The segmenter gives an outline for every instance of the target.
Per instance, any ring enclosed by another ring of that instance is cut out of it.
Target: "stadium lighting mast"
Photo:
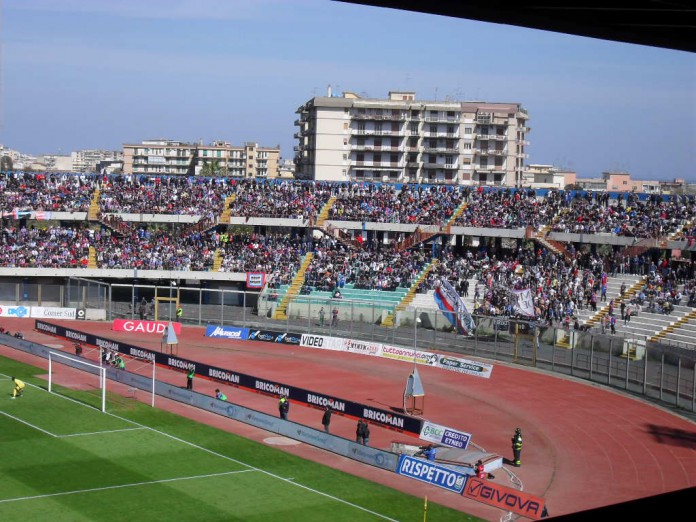
[[[177,285],[177,283],[171,279],[170,278],[169,299],[169,316],[168,318],[170,322],[172,319],[172,304],[173,294],[172,296],[173,287]]]

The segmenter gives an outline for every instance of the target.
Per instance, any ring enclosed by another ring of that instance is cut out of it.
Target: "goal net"
[[[92,406],[104,412],[106,411],[106,369],[98,364],[81,358],[54,351],[49,351],[48,356],[49,365],[48,372],[48,392],[59,394]]]
[[[154,358],[138,357],[112,351],[108,358],[103,351],[101,356],[102,366],[106,368],[106,378],[113,382],[109,389],[117,394],[148,403],[154,408],[155,401],[156,367]]]

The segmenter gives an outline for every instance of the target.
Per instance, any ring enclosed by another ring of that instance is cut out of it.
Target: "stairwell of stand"
[[[303,284],[304,284],[306,271],[313,258],[313,254],[310,252],[304,256],[303,260],[288,289],[281,301],[276,307],[272,318],[278,320],[283,320],[287,319],[287,308],[290,300],[299,294]]]
[[[215,250],[213,261],[213,269],[211,269],[215,272],[219,272],[222,266],[222,264],[224,257],[223,253],[223,249],[219,248]]]
[[[100,208],[99,204],[100,200],[100,188],[96,188],[93,194],[88,211],[88,221],[95,221],[99,219],[100,213]]]
[[[433,259],[421,272],[419,276],[410,287],[406,295],[402,299],[400,303],[395,306],[393,313],[388,314],[381,324],[386,327],[390,327],[394,326],[394,321],[396,312],[405,310],[413,300],[420,285],[427,277],[428,275],[439,263],[439,259]]]
[[[320,228],[324,227],[325,222],[328,218],[330,210],[337,199],[336,196],[331,196],[327,202],[323,207],[320,212],[317,216],[316,221],[316,226]]]
[[[661,331],[657,334],[649,339],[652,342],[658,341],[663,338],[670,333],[671,333],[678,329],[685,324],[691,319],[696,318],[696,309],[682,317],[672,324],[666,327]]]
[[[88,259],[88,263],[87,268],[91,269],[95,269],[98,268],[97,263],[96,248],[90,245],[89,250]]]
[[[233,194],[226,197],[224,205],[224,209],[220,216],[219,221],[220,223],[229,224],[231,216],[231,210],[230,206],[236,199],[236,194]]]

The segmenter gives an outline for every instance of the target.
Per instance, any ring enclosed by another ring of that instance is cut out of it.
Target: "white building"
[[[417,101],[414,92],[390,92],[388,99],[368,99],[346,91],[339,97],[332,96],[329,88],[328,97],[314,97],[298,108],[299,118],[294,122],[299,129],[295,136],[299,143],[295,148],[296,178],[317,180],[432,183],[453,184],[522,186],[525,154],[528,115],[518,103],[455,102],[451,101]]]

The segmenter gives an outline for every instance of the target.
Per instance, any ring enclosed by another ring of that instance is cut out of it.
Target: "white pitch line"
[[[57,437],[56,435],[50,432],[32,424],[17,417],[5,412],[0,410],[0,414],[4,415],[16,421],[26,425],[30,427],[46,434],[52,437]]]
[[[195,448],[246,467],[250,470],[257,471],[273,478],[335,501],[373,515],[379,518],[392,522],[399,522],[398,520],[379,513],[332,495],[298,483],[265,470],[261,469],[238,460],[203,447],[172,435],[109,412],[107,410],[106,414],[134,425],[154,432]],[[84,406],[84,404],[69,397],[60,395],[58,396]],[[27,383],[30,385],[42,390],[47,391],[40,387]],[[48,432],[51,436],[56,436]],[[41,431],[46,431],[38,428]]]
[[[398,520],[389,517],[335,496],[298,483],[270,472],[248,464],[228,456],[203,447],[162,431],[146,426],[140,425],[147,429],[164,436],[211,454],[249,468],[254,471],[257,471],[268,476],[327,498],[373,515],[379,518],[393,522],[399,522]],[[129,420],[108,412],[104,413],[120,419]],[[139,425],[137,422],[132,421],[134,424]]]
[[[126,428],[122,429],[108,430],[92,432],[78,433],[62,435],[54,435],[58,438],[63,438],[83,436],[98,435],[113,433],[123,432],[128,431],[141,430],[145,428],[139,427],[134,428]]]
[[[248,470],[242,470],[195,476],[183,477],[133,483],[95,488],[62,492],[40,495],[21,497],[6,499],[0,499],[0,503],[5,503],[29,500],[34,500],[67,495],[80,494],[132,487],[173,482],[187,480],[216,477],[255,471],[248,468]]]

